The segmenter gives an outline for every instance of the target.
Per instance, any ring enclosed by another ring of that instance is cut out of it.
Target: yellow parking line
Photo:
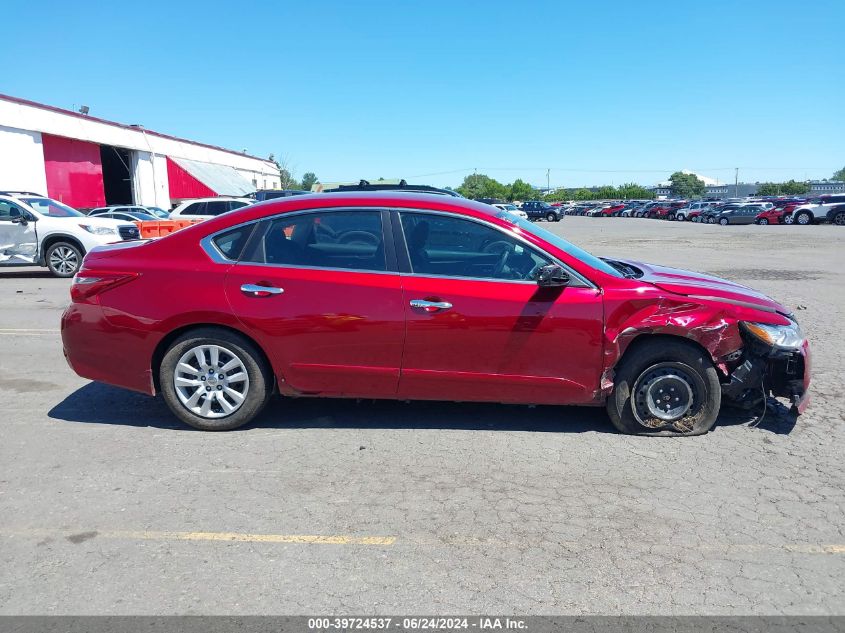
[[[77,543],[96,538],[136,540],[169,540],[243,542],[262,543],[352,545],[393,545],[396,541],[396,537],[388,536],[319,535],[256,534],[252,533],[224,532],[145,531],[77,531],[36,529],[29,530],[1,531],[4,535],[42,538],[46,537],[63,538]]]

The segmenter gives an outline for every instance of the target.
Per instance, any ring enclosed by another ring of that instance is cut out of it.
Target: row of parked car
[[[649,201],[643,200],[566,203],[549,203],[538,201],[524,202],[520,208],[532,220],[558,221],[565,216],[614,217],[631,217],[728,225],[737,224],[792,224],[803,225],[827,223],[845,226],[845,195],[833,194],[810,199],[798,198],[779,198],[723,200],[671,200]]]

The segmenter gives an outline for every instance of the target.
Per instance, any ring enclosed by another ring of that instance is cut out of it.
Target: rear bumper
[[[154,344],[147,333],[111,325],[105,318],[99,304],[87,304],[73,303],[64,312],[61,319],[61,332],[64,356],[71,369],[81,377],[151,395],[155,394],[152,377],[151,362]]]

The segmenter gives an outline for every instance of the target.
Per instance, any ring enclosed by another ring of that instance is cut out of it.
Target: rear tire
[[[175,340],[164,355],[159,371],[159,382],[164,399],[170,409],[180,420],[197,429],[211,431],[222,431],[235,429],[248,423],[263,409],[272,394],[273,384],[273,375],[262,355],[252,343],[240,335],[220,328],[206,327],[187,332]],[[190,398],[187,403],[182,400],[198,390],[199,394],[194,408],[201,408],[207,398],[210,404],[207,414],[203,415],[190,409]],[[197,387],[180,387],[176,384],[179,379],[184,383],[191,373],[197,374]],[[227,379],[216,380],[216,376],[227,376],[225,366],[230,361],[237,361],[228,374],[237,380],[230,383]],[[213,368],[210,363],[215,359],[201,350],[216,348],[220,358]],[[196,365],[193,372],[181,371],[188,354],[190,366]],[[193,353],[199,349],[205,364],[193,359]],[[223,396],[227,392],[241,395],[242,401],[238,402],[236,398]],[[221,399],[230,407],[235,407],[233,412],[227,414]],[[238,380],[235,372],[245,373],[247,377]]]
[[[84,255],[79,247],[70,242],[62,241],[53,244],[49,247],[45,255],[46,264],[51,273],[56,277],[65,278],[73,277],[81,266]]]
[[[613,426],[622,433],[655,436],[700,435],[712,430],[718,416],[721,404],[721,387],[717,371],[709,357],[692,345],[683,341],[663,339],[645,342],[626,352],[616,369],[614,391],[608,399],[606,407]],[[665,397],[670,399],[665,401],[666,411],[662,411]],[[665,418],[655,417],[654,410]],[[668,411],[671,406],[677,406],[676,410]],[[686,410],[680,411],[687,404]]]
[[[834,215],[833,220],[833,224],[841,226],[845,226],[845,211],[839,211]]]

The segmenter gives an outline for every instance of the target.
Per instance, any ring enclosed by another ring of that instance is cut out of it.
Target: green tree
[[[606,200],[619,198],[618,191],[612,186],[608,186],[604,185],[606,186],[599,187],[595,194],[596,198],[602,200],[602,199]]]
[[[516,200],[523,201],[533,199],[536,195],[534,189],[527,183],[520,179],[516,179],[509,187],[507,198],[509,201]]]
[[[833,173],[832,180],[839,181],[845,181],[845,167],[842,168]]]
[[[310,191],[312,186],[319,181],[317,177],[313,172],[306,172],[302,178],[301,184],[301,188],[306,191]]]
[[[490,198],[505,199],[508,194],[508,188],[501,183],[483,174],[473,174],[465,177],[464,182],[455,190],[468,199]]]
[[[809,190],[809,186],[807,183],[791,180],[783,183],[763,183],[758,187],[757,194],[763,196],[794,195],[806,194]]]
[[[594,193],[590,190],[585,188],[581,188],[573,192],[572,199],[580,201],[594,200]]]
[[[620,198],[628,200],[633,199],[652,199],[654,196],[654,192],[635,183],[627,183],[620,186],[617,191],[617,194]]]
[[[679,171],[672,174],[669,179],[671,192],[673,196],[680,198],[690,198],[701,197],[705,191],[705,183],[693,174],[686,174]]]

